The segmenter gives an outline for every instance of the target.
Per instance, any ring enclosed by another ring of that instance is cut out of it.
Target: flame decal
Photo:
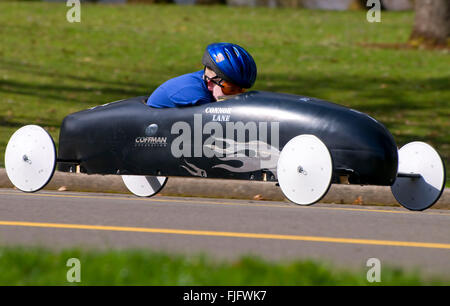
[[[190,163],[188,163],[185,159],[184,161],[191,169],[183,165],[181,167],[188,171],[191,175],[196,176],[203,177],[207,177],[207,174],[205,170],[201,169],[194,165]]]
[[[279,149],[270,145],[263,141],[255,140],[248,142],[238,142],[233,140],[221,138],[214,138],[214,143],[221,142],[225,144],[227,148],[221,148],[215,145],[204,145],[216,153],[216,156],[226,156],[224,157],[217,157],[222,161],[238,161],[242,163],[242,166],[236,167],[226,164],[219,164],[212,167],[213,168],[221,168],[233,172],[251,172],[266,169],[272,173],[276,177],[276,169],[280,153]],[[249,157],[245,153],[246,151],[250,152]]]

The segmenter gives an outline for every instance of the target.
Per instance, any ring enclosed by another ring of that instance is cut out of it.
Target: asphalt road
[[[307,207],[281,202],[169,197],[157,196],[146,199],[125,195],[43,191],[32,194],[24,193],[11,189],[0,189],[0,245],[24,245],[45,246],[58,249],[70,247],[104,248],[108,249],[141,248],[189,253],[206,253],[218,258],[233,258],[246,254],[252,254],[268,259],[286,260],[307,258],[321,260],[342,267],[365,269],[367,260],[374,257],[380,259],[382,265],[396,266],[411,270],[418,269],[426,274],[442,276],[450,280],[450,210],[432,210],[421,212],[411,212],[401,208],[319,204]]]

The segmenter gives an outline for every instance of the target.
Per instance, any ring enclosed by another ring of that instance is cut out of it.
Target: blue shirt
[[[156,89],[147,100],[147,105],[157,108],[161,108],[176,107],[197,105],[214,102],[214,98],[208,89],[202,77],[203,75],[203,70],[187,74],[168,80]]]

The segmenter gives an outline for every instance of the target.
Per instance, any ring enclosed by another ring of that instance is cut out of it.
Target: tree
[[[423,44],[437,46],[449,46],[450,30],[450,0],[415,0],[415,10],[416,14],[415,18],[414,27],[410,39],[410,43],[417,45]]]

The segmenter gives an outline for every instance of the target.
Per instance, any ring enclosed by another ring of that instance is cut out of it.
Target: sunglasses
[[[205,75],[204,73],[204,80],[208,82],[210,81],[211,82],[221,87],[223,94],[228,95],[232,95],[239,94],[245,92],[245,89],[238,86],[232,83],[226,81],[217,76],[211,78]]]

